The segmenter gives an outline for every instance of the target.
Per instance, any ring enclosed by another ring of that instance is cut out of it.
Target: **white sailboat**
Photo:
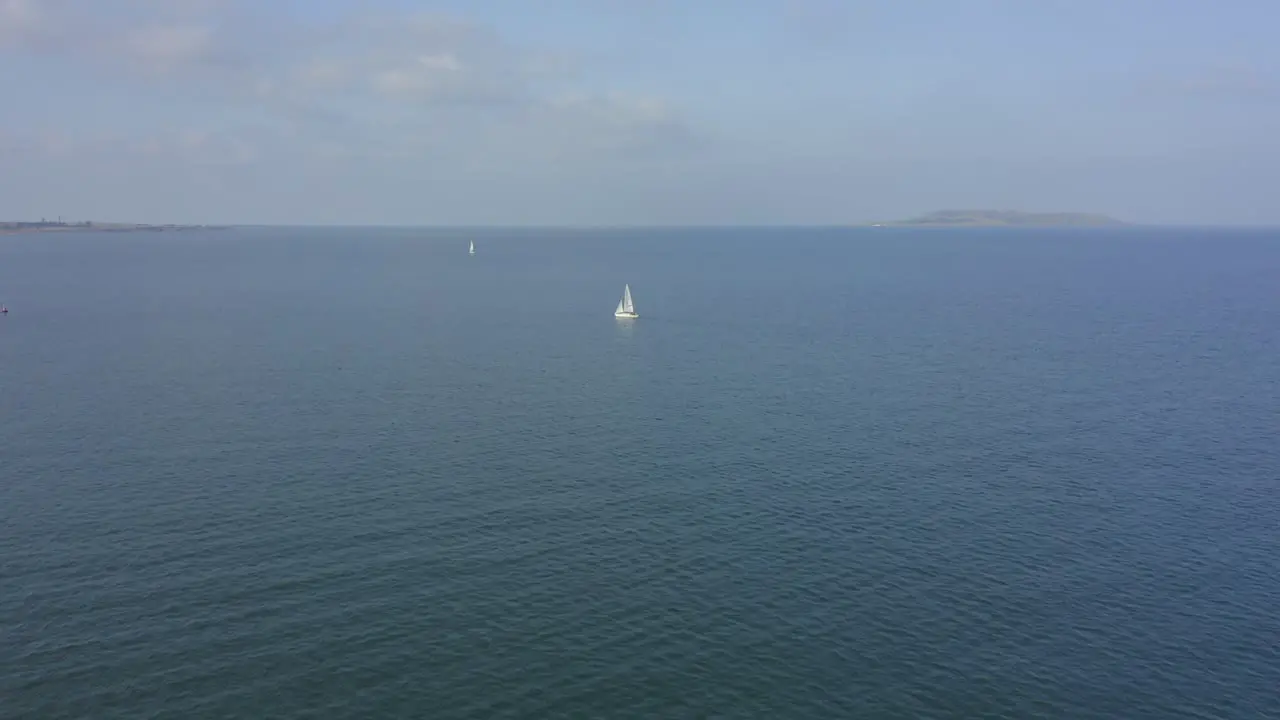
[[[634,319],[640,316],[636,313],[629,286],[627,283],[624,287],[623,296],[619,303],[615,312],[615,317],[622,319]]]
[[[475,245],[473,239],[471,242],[470,240],[469,250],[469,254],[471,255],[475,255]]]

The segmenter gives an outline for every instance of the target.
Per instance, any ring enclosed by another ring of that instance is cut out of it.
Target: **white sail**
[[[475,253],[475,248],[474,241],[470,241],[469,252],[469,254],[474,255]]]
[[[624,318],[634,318],[638,317],[634,305],[628,283],[624,288],[624,294],[615,311],[615,317]]]

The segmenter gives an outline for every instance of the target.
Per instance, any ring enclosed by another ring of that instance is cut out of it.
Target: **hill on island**
[[[940,210],[909,219],[880,224],[898,226],[966,227],[992,227],[1003,226],[1026,227],[1096,227],[1125,225],[1126,223],[1104,215],[1066,212],[1048,213],[1037,213],[995,210]]]

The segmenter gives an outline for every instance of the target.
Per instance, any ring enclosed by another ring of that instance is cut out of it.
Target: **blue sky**
[[[342,2],[338,0],[0,0],[0,218],[64,217],[159,222],[443,224],[821,224],[894,219],[944,207],[1103,212],[1136,222],[1280,225],[1280,44],[1274,43],[1280,5],[1269,0],[490,0]]]

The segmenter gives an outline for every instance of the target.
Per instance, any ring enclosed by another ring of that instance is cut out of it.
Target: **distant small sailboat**
[[[475,255],[476,251],[475,250],[475,245],[473,239],[471,242],[470,240],[469,250],[469,254],[471,255]]]
[[[6,306],[2,305],[0,305],[0,314],[8,314],[8,310]]]
[[[615,318],[626,319],[634,319],[640,316],[636,313],[629,285],[628,283],[624,288],[623,296],[619,303],[615,312]]]

